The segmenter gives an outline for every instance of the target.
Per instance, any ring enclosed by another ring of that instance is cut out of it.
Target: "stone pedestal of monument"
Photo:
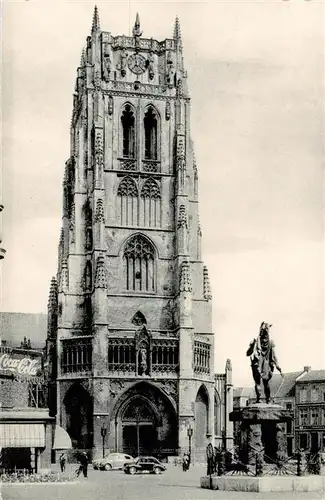
[[[265,492],[278,491],[321,491],[325,485],[325,477],[317,476],[301,476],[271,473],[267,475],[267,470],[275,466],[268,466],[267,462],[275,464],[279,471],[286,466],[287,453],[286,440],[284,434],[284,424],[293,419],[293,412],[272,404],[258,403],[230,412],[230,421],[239,422],[241,439],[240,461],[249,466],[252,475],[237,475],[205,476],[201,478],[201,487],[215,490]]]
[[[251,465],[255,465],[258,458],[261,463],[261,467],[264,462],[284,461],[287,457],[287,446],[284,434],[284,426],[286,422],[293,420],[293,411],[284,409],[278,405],[262,403],[258,403],[233,411],[230,415],[230,420],[234,422],[239,422],[241,439],[240,446],[240,458],[242,462]]]

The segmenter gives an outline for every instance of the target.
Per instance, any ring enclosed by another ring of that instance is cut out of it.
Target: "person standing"
[[[80,471],[78,475],[79,475],[81,471],[82,471],[85,478],[89,477],[88,476],[88,457],[86,452],[82,452],[80,456]]]
[[[64,452],[60,455],[59,460],[61,471],[62,472],[66,471],[65,470],[66,464],[66,455]]]
[[[183,462],[182,460],[183,467],[183,471],[187,471],[189,468],[189,456],[186,452],[183,457]]]

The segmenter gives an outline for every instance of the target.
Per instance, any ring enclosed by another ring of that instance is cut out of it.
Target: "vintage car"
[[[137,473],[149,473],[160,474],[166,470],[166,466],[154,457],[148,456],[138,457],[132,462],[125,464],[124,469],[124,473],[133,475]]]
[[[111,453],[101,459],[94,460],[92,463],[93,468],[96,470],[104,470],[108,471],[112,469],[123,469],[124,465],[134,461],[134,459],[132,456],[122,453]]]

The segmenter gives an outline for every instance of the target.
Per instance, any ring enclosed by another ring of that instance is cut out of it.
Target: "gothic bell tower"
[[[211,295],[207,268],[202,262],[198,196],[198,173],[190,132],[190,103],[179,22],[176,17],[173,36],[162,41],[143,37],[138,14],[131,36],[114,36],[100,28],[98,12],[95,8],[91,32],[81,56],[73,101],[70,157],[66,164],[63,186],[63,216],[59,251],[57,281],[52,281],[49,308],[50,326],[48,344],[56,349],[56,361],[51,364],[56,381],[55,410],[59,424],[68,430],[75,448],[88,449],[95,455],[101,453],[103,440],[105,449],[134,454],[176,455],[188,449],[189,435],[193,431],[192,448],[198,457],[214,433],[214,340],[211,323]]]

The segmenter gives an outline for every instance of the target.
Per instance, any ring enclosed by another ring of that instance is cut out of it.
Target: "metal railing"
[[[307,454],[301,451],[299,451],[290,457],[280,457],[275,459],[258,451],[256,452],[255,463],[251,464],[244,463],[239,457],[224,449],[211,447],[207,451],[207,476],[244,475],[254,477],[258,477],[268,475],[294,476],[317,475],[321,475],[322,463],[322,455],[320,452]],[[265,459],[269,462],[267,463],[263,460]]]

